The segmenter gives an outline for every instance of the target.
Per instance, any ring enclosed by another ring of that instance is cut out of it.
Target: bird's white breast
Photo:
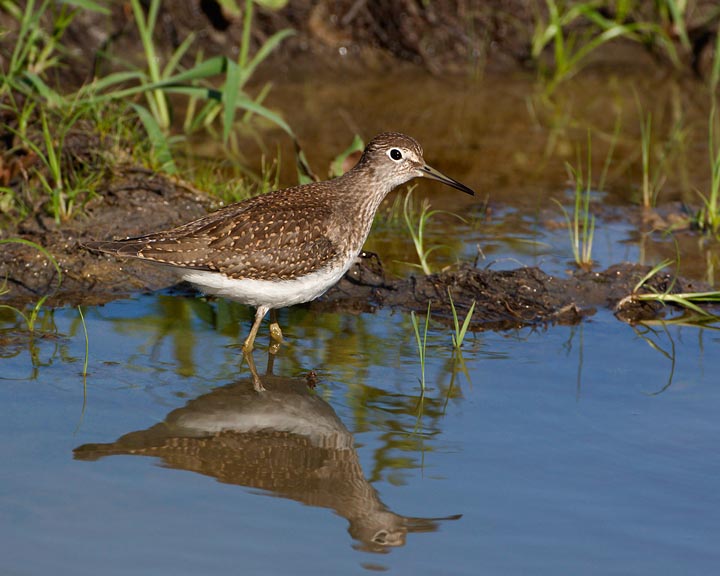
[[[182,279],[194,285],[205,293],[228,298],[254,307],[265,306],[272,308],[280,308],[310,301],[318,297],[339,281],[355,260],[351,258],[344,266],[327,267],[303,276],[293,279],[276,281],[252,279],[234,279],[217,272],[198,270],[184,270],[180,273]]]

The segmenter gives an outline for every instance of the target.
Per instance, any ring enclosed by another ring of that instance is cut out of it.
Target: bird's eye
[[[400,150],[396,148],[394,148],[389,151],[389,155],[392,160],[397,161],[401,160],[403,158],[402,154]]]

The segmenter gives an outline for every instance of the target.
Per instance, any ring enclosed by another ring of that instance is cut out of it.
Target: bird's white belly
[[[295,279],[274,281],[251,279],[234,279],[216,272],[197,270],[184,270],[180,273],[182,279],[194,285],[205,293],[228,298],[255,307],[266,306],[272,309],[289,306],[310,301],[320,296],[338,281],[349,268],[354,259],[350,259],[346,266],[328,267]]]

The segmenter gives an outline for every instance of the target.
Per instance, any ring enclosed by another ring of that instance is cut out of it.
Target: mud
[[[471,324],[473,330],[506,330],[530,325],[551,324],[575,324],[596,313],[598,308],[610,308],[624,321],[633,323],[662,317],[671,311],[661,304],[623,299],[632,294],[635,286],[649,270],[649,267],[625,263],[612,266],[604,271],[577,271],[564,278],[550,275],[535,267],[527,267],[506,271],[479,269],[468,264],[441,273],[387,282],[377,269],[378,261],[374,256],[374,270],[370,271],[364,261],[359,262],[338,285],[314,306],[344,309],[353,303],[358,309],[386,306],[425,313],[429,302],[434,319],[452,323],[451,297],[459,317],[463,319],[474,302],[475,310]],[[670,274],[661,273],[654,276],[645,284],[642,291],[664,292],[669,290],[673,293],[698,290],[704,287],[687,280],[674,280]]]
[[[281,30],[292,29],[295,33],[272,58],[272,67],[290,69],[305,57],[323,61],[329,66],[396,66],[398,61],[410,62],[436,74],[463,73],[473,69],[501,71],[531,67],[531,45],[538,16],[545,17],[546,3],[533,0],[492,0],[484,2],[457,0],[446,2],[419,2],[415,0],[323,1],[291,0],[281,9],[275,10],[256,5],[252,41],[254,49],[264,44],[271,35]],[[191,64],[200,48],[206,56],[220,54],[235,55],[241,43],[244,22],[241,8],[236,13],[216,0],[179,0],[163,3],[158,18],[156,43],[166,52],[171,53],[192,33],[197,39],[186,57]],[[111,17],[85,11],[73,22],[66,36],[78,56],[70,72],[79,83],[113,66],[100,55],[109,51],[130,56],[138,51],[139,41],[128,5],[114,2]],[[690,42],[689,51],[682,50],[684,67],[700,75],[708,74],[718,17],[713,0],[697,0],[695,10],[688,11],[686,25]],[[653,6],[635,6],[636,18],[653,17]],[[612,2],[608,5],[606,17],[614,18]],[[641,48],[658,60],[663,60],[661,54]],[[679,36],[670,40],[680,47]]]
[[[351,0],[339,2],[294,0],[278,11],[255,5],[252,41],[254,51],[279,30],[292,29],[295,33],[273,57],[273,68],[291,67],[298,58],[321,59],[331,66],[355,65],[372,66],[395,65],[398,60],[413,63],[435,73],[461,73],[474,66],[504,70],[524,66],[528,60],[537,7],[529,0],[497,0],[481,3],[463,1],[418,3],[414,0],[359,2]],[[244,22],[241,9],[237,14],[225,9],[216,1],[179,0],[163,3],[158,16],[156,44],[169,54],[192,33],[196,38],[186,60],[191,63],[200,48],[206,56],[221,54],[236,55],[242,40]],[[97,73],[105,73],[114,64],[101,56],[107,52],[130,55],[138,52],[139,41],[130,10],[123,3],[114,3],[111,17],[87,11],[80,14],[69,28],[65,38],[77,49],[77,64],[72,71],[76,82],[81,83]]]
[[[60,274],[53,263],[41,252],[31,245],[11,242],[3,245],[0,254],[0,274],[5,280],[8,291],[2,299],[17,304],[35,300],[49,293],[48,305],[106,302],[114,297],[140,290],[151,290],[167,286],[173,282],[174,276],[162,267],[149,271],[137,269],[132,263],[120,263],[101,258],[82,248],[82,242],[97,237],[121,237],[141,234],[149,230],[170,227],[180,222],[199,217],[213,206],[208,197],[179,182],[174,182],[141,169],[123,168],[104,189],[101,197],[92,200],[86,205],[83,213],[58,224],[54,219],[41,212],[32,215],[15,226],[8,226],[0,232],[0,239],[19,239],[41,245],[56,259]]]
[[[17,305],[33,302],[48,294],[47,306],[100,304],[137,292],[158,290],[176,284],[176,278],[170,269],[138,261],[121,261],[85,250],[83,243],[89,240],[131,236],[169,227],[203,214],[214,205],[207,196],[185,184],[139,169],[126,168],[118,172],[99,197],[89,203],[83,215],[58,224],[51,217],[36,215],[26,219],[15,228],[3,231],[2,238],[18,238],[41,245],[54,256],[61,273],[43,253],[25,243],[4,243],[0,256],[0,275],[5,279],[7,291],[0,301]],[[614,309],[619,301],[629,295],[649,268],[622,263],[600,272],[578,270],[563,278],[550,275],[537,268],[521,268],[509,271],[482,269],[466,264],[437,274],[399,279],[390,278],[377,255],[363,253],[346,277],[320,299],[307,305],[320,310],[351,311],[372,311],[380,307],[425,312],[430,301],[434,318],[451,322],[450,295],[462,318],[476,301],[472,329],[509,329],[527,325],[556,323],[575,324],[602,307]],[[658,304],[629,302],[618,315],[625,321],[634,322],[664,316],[669,309]],[[652,278],[643,290],[679,292],[706,289],[698,284],[662,273]]]

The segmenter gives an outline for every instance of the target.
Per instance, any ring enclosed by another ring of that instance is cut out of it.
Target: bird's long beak
[[[436,180],[472,196],[476,193],[471,189],[463,184],[445,175],[439,171],[426,164],[419,168],[423,176]]]

